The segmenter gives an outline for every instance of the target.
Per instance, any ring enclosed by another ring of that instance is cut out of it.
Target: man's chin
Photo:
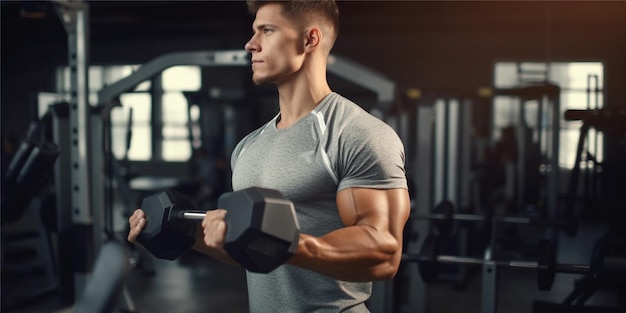
[[[270,84],[274,81],[269,77],[255,77],[253,74],[252,80],[254,84],[258,86],[266,84]]]

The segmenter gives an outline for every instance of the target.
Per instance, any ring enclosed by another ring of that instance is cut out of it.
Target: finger
[[[134,215],[135,217],[135,221],[138,222],[142,220],[145,222],[146,216],[144,211],[140,209],[137,209]]]
[[[144,217],[143,212],[133,214],[134,218],[130,222],[130,224],[129,233],[127,238],[129,242],[136,243],[136,239],[143,229],[146,223],[146,219]]]
[[[133,213],[129,218],[129,223],[131,223],[135,220],[139,218],[143,218],[145,214],[144,214],[143,210],[139,209],[136,209]]]
[[[226,224],[222,217],[225,214],[221,213],[214,215],[219,218],[208,219],[204,222],[204,226],[203,230],[204,234],[204,242],[208,247],[222,249],[225,237],[225,232]]]
[[[217,223],[217,225],[215,229],[215,236],[214,241],[215,239],[216,246],[220,247],[224,247],[223,246],[225,239],[225,235],[226,225],[225,221],[222,220]]]
[[[203,228],[211,227],[208,225],[210,225],[216,220],[223,220],[226,214],[226,210],[220,209],[217,209],[206,212],[206,213],[201,224]]]

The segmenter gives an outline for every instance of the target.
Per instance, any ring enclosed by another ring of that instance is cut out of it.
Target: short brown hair
[[[335,0],[292,0],[288,1],[272,0],[247,0],[248,9],[251,14],[256,14],[260,7],[269,3],[277,3],[282,6],[285,17],[295,22],[299,27],[303,28],[313,20],[321,17],[327,20],[332,28],[334,33],[331,42],[334,42],[338,34],[339,22],[339,10]]]

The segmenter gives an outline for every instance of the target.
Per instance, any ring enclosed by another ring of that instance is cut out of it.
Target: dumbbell
[[[276,190],[255,187],[251,187],[237,191],[223,194],[218,200],[218,207],[228,211],[225,217],[226,229],[224,248],[231,257],[251,272],[268,273],[288,260],[296,250],[299,238],[299,228],[293,203]],[[206,212],[197,210],[196,205],[185,195],[174,190],[168,190],[143,198],[141,209],[145,212],[146,224],[136,240],[156,257],[161,259],[174,260],[189,251],[195,242],[197,222],[205,217]]]

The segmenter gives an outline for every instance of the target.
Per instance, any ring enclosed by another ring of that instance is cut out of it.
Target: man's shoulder
[[[351,100],[337,93],[333,92],[326,100],[324,104],[317,109],[325,118],[327,123],[340,123],[344,124],[359,123],[366,123],[371,122],[376,119],[375,123],[383,122],[369,113],[359,105]]]
[[[331,142],[339,143],[334,147],[339,148],[345,144],[351,145],[354,143],[366,144],[372,147],[388,147],[397,145],[399,142],[399,137],[393,128],[385,122],[377,117],[371,114],[354,102],[338,94],[337,94],[326,103],[324,108],[320,108],[320,112],[323,116],[327,131],[326,134]]]

